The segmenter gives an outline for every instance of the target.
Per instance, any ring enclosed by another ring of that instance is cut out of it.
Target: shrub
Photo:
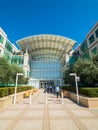
[[[62,88],[63,90],[67,90],[72,92],[76,92],[76,88],[74,87],[67,86],[63,86]]]
[[[4,97],[9,95],[14,94],[15,90],[15,87],[1,87],[0,90],[0,97]],[[20,87],[21,86],[17,87],[17,92],[23,92],[21,91],[31,90],[33,88],[30,86],[22,86]]]
[[[22,91],[22,87],[17,87],[17,92],[21,92]]]
[[[90,87],[79,87],[79,94],[80,94],[90,97],[98,97],[98,87],[92,87],[94,88]],[[76,93],[76,87],[61,87],[65,90],[70,91]]]
[[[80,93],[89,97],[98,97],[98,88],[79,88],[79,93]]]
[[[0,88],[0,97],[8,96],[8,88]]]
[[[16,87],[8,87],[8,95],[13,94],[14,94],[15,88]]]

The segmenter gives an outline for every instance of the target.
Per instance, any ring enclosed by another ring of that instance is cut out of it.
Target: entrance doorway
[[[54,86],[54,81],[53,80],[45,81],[46,80],[42,81],[41,79],[40,84],[40,88],[45,88],[47,86]]]

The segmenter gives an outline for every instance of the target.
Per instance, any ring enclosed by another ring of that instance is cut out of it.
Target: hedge
[[[8,88],[0,88],[0,97],[8,96]]]
[[[79,93],[85,95],[89,97],[98,97],[98,88],[97,87],[95,88],[79,88]]]
[[[16,87],[8,87],[8,95],[13,94],[14,94],[15,88]]]
[[[4,97],[9,95],[14,94],[15,88],[16,87],[0,87],[0,97]],[[32,89],[32,87],[30,86],[22,86],[20,87],[21,86],[17,87],[17,92],[20,92]]]
[[[79,94],[80,94],[90,97],[98,97],[98,87],[79,87]],[[76,93],[76,87],[72,87],[68,86],[70,87],[66,86],[68,87],[64,86],[61,88],[64,90],[66,90]]]

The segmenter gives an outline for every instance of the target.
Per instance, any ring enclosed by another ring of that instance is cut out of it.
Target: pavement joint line
[[[67,117],[67,119],[64,115],[63,117],[50,117],[50,120],[61,120],[59,119],[63,120],[62,119],[66,121],[67,120],[69,119],[70,121],[70,117]]]
[[[17,124],[21,119],[23,117],[24,113],[27,113],[25,112],[29,109],[30,105],[28,103],[26,106],[25,105],[23,109],[21,109],[21,111],[16,117],[14,121],[10,124],[6,130],[13,130]],[[34,99],[38,98],[38,94],[40,93],[40,90],[39,93],[37,93],[37,95],[32,99]]]
[[[59,128],[55,126],[56,123],[60,121],[66,121],[64,122],[70,121],[75,125],[78,130],[89,130],[86,128],[89,124],[86,125],[85,123],[90,123],[90,119],[92,124],[93,125],[98,119],[98,114],[96,108],[95,111],[93,109],[89,109],[84,107],[79,106],[73,102],[69,101],[69,99],[64,99],[64,104],[61,103],[61,98],[57,99],[56,96],[57,95],[53,95],[50,93],[48,93],[48,103],[46,106],[45,101],[45,93],[43,93],[42,89],[38,91],[40,92],[35,93],[35,95],[32,95],[32,103],[30,106],[29,102],[29,98],[27,99],[23,99],[23,100],[18,102],[17,104],[12,106],[12,108],[8,108],[4,110],[0,111],[2,112],[9,111],[15,111],[15,115],[9,115],[9,117],[7,112],[7,117],[5,113],[3,117],[2,115],[0,118],[0,121],[6,121],[11,120],[11,124],[10,122],[9,125],[6,129],[7,130],[12,130],[16,129],[17,125],[18,125],[19,130],[21,130],[22,127],[21,126],[25,124],[21,124],[21,120],[22,122],[24,121],[37,122],[37,121],[41,122],[40,127],[43,130],[56,130],[60,128],[62,128],[59,130],[66,129],[67,129],[65,125],[59,126]],[[79,110],[85,110],[85,112],[87,111],[94,115],[94,116],[85,115],[81,113],[79,113]],[[42,110],[41,112],[42,114],[39,113],[38,115],[37,110],[39,111]],[[28,102],[28,104],[21,103],[21,102]],[[27,125],[25,128],[25,129],[29,130]],[[63,114],[62,115],[62,110],[65,113]],[[95,127],[91,127],[90,130],[94,128]],[[53,114],[51,113],[55,111],[55,113]],[[61,114],[56,112],[59,112],[60,110]],[[70,128],[70,126],[66,126],[69,128]],[[34,115],[32,114],[35,113]],[[70,125],[72,124],[67,124]],[[94,120],[95,122],[93,122]],[[53,123],[54,121],[54,125]],[[37,129],[36,127],[35,129]],[[34,110],[36,111],[33,111]],[[19,113],[16,113],[17,112]],[[35,124],[36,126],[36,123]]]
[[[15,120],[13,120],[11,124],[10,124],[6,130],[13,130],[17,124],[21,119],[24,114],[28,109],[29,106],[26,105],[16,117]]]
[[[50,123],[49,114],[48,105],[45,105],[44,110],[43,119],[42,130],[50,130]]]
[[[40,120],[38,119],[42,120],[43,118],[43,116],[39,117],[41,116],[36,116],[38,117],[22,117],[23,120],[25,120],[29,119],[30,121],[30,119],[35,120]],[[4,118],[0,118],[0,120],[14,120],[18,117],[6,117]]]
[[[87,130],[87,129],[82,123],[77,116],[74,115],[70,109],[66,106],[65,107],[65,103],[63,106],[65,110],[66,112],[67,110],[67,112],[73,121],[79,129],[80,130]]]
[[[49,114],[49,110],[48,106],[49,102],[48,99],[49,101],[48,92],[47,94],[47,105],[45,100],[45,103],[44,108],[43,119],[42,130],[50,130],[50,121]],[[44,97],[45,98],[46,98],[45,95],[46,96],[44,92]]]
[[[95,115],[95,116],[98,120],[98,113],[94,112],[94,109],[89,109],[89,113],[90,112]],[[98,108],[97,107],[97,109],[98,109]]]

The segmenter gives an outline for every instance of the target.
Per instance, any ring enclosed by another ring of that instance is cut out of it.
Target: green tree
[[[10,64],[10,69],[11,67],[9,75],[9,83],[10,83],[14,84],[16,80],[16,74],[19,73],[23,73],[24,75],[23,69],[19,67],[14,64]],[[24,76],[20,76],[18,80],[18,83],[25,83],[21,81],[23,81],[24,78],[25,80]]]
[[[72,67],[66,70],[65,71],[63,75],[63,79],[65,84],[69,84],[71,86],[75,85],[75,81],[74,77],[72,77],[68,74],[73,73],[73,71]]]
[[[98,53],[94,55],[92,55],[91,60],[92,60],[94,64],[98,66]]]
[[[15,84],[16,78],[16,74],[19,73],[23,73],[24,75],[24,72],[22,68],[17,66],[14,64],[9,64],[7,60],[5,58],[1,57],[0,58],[0,84]],[[19,76],[18,83],[20,84],[24,84],[28,82],[28,79],[23,76]]]
[[[0,60],[0,83],[7,83],[8,82],[8,78],[10,77],[8,77],[10,69],[9,65],[6,59],[1,57]]]
[[[97,79],[98,75],[98,66],[95,65],[93,61],[94,60],[83,60],[79,59],[74,65],[73,68],[73,72],[77,73],[77,74],[80,78],[80,83],[85,85],[86,86],[94,86],[96,82],[97,84],[98,82],[98,77]]]
[[[73,66],[74,67],[72,67],[65,71],[64,76],[64,80],[66,84],[66,82],[72,85],[75,85],[73,84],[75,80],[75,79],[72,78],[75,76],[71,76],[69,77],[70,72],[71,73],[76,73],[80,78],[80,80],[79,85],[84,86],[90,86],[88,87],[92,86],[96,86],[94,85],[98,84],[98,54],[93,56],[92,57],[92,58],[88,60],[78,59]]]

